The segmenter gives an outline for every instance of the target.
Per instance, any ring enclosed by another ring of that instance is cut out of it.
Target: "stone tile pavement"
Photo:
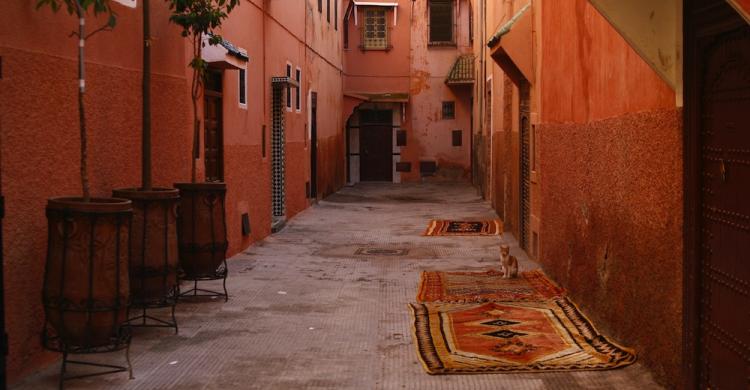
[[[348,187],[295,217],[284,230],[254,245],[230,260],[229,301],[217,300],[178,304],[179,336],[166,329],[136,329],[131,352],[135,379],[128,381],[126,373],[67,382],[67,389],[648,389],[659,388],[640,364],[616,370],[592,372],[427,376],[418,361],[411,334],[411,318],[407,303],[415,300],[420,270],[479,270],[497,266],[499,243],[504,239],[519,258],[521,269],[537,268],[518,248],[510,233],[500,237],[421,237],[429,219],[494,218],[496,213],[466,184],[372,184]],[[54,365],[16,385],[15,390],[56,388],[59,365]],[[365,251],[369,249],[406,249],[409,253],[392,256],[370,256]],[[98,361],[123,363],[123,353],[93,357]]]

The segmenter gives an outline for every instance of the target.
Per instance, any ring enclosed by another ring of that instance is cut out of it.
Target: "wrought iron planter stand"
[[[43,347],[63,354],[59,386],[61,390],[67,380],[128,371],[132,380],[132,369],[129,356],[131,332],[127,322],[130,303],[128,269],[130,255],[129,244],[132,215],[132,204],[128,199],[100,198],[85,202],[78,198],[53,198],[48,201],[46,213],[48,221],[48,247],[44,278],[43,297],[45,320],[42,336]],[[70,354],[88,354],[114,352],[125,349],[127,365],[122,366],[68,359]],[[103,368],[103,371],[78,375],[66,376],[68,364],[75,364]]]
[[[130,357],[131,331],[129,326],[123,326],[120,330],[118,337],[112,340],[112,344],[98,347],[75,347],[64,344],[59,337],[54,334],[54,330],[46,326],[43,335],[43,344],[45,348],[52,351],[59,352],[63,354],[58,385],[59,390],[63,390],[65,381],[105,375],[122,372],[128,372],[129,379],[134,379]],[[115,352],[125,350],[126,365],[124,366],[75,360],[70,360],[68,355],[87,354],[95,354]],[[102,371],[84,374],[66,376],[67,370],[69,365],[75,365],[102,368]]]
[[[158,327],[173,328],[176,334],[179,330],[175,314],[175,307],[179,290],[177,278],[178,256],[176,209],[179,202],[179,190],[171,188],[154,188],[148,191],[134,188],[113,190],[114,196],[129,199],[133,202],[134,213],[132,227],[130,275],[130,285],[132,304],[132,309],[136,309],[136,316],[127,320],[134,327]],[[149,309],[159,309],[162,308],[171,308],[171,320],[165,320],[149,314]]]
[[[180,210],[178,214],[178,224],[179,252],[181,272],[180,281],[193,281],[193,288],[179,294],[179,298],[196,297],[223,297],[226,302],[228,298],[226,283],[228,272],[226,260],[226,252],[228,248],[225,209],[226,183],[218,182],[210,183],[178,183],[174,186],[180,190]],[[222,280],[223,292],[204,289],[198,287],[198,281]]]
[[[223,263],[216,272],[216,273],[212,275],[188,276],[184,274],[180,276],[180,280],[189,281],[193,281],[193,288],[179,294],[179,298],[202,297],[224,297],[225,302],[228,301],[228,294],[226,286],[226,281],[228,274],[226,259]],[[222,292],[198,288],[198,281],[210,281],[212,280],[222,280],[223,294]]]

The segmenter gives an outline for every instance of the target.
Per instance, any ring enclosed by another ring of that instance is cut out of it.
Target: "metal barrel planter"
[[[45,314],[45,325],[43,331],[43,344],[45,348],[63,353],[63,361],[60,378],[60,387],[65,379],[124,371],[132,372],[129,360],[130,329],[127,323],[129,304],[129,277],[128,273],[130,228],[132,216],[132,204],[128,199],[105,198],[95,198],[86,203],[80,198],[53,198],[48,200],[46,211],[48,222],[48,246],[43,289],[43,303]],[[68,360],[68,354],[109,352],[126,349],[127,366],[114,366]],[[66,364],[83,364],[108,369],[103,372],[65,378]]]
[[[228,247],[225,210],[226,184],[221,182],[209,183],[176,183],[175,187],[180,190],[180,203],[178,219],[179,262],[182,273],[179,278],[195,282],[193,288],[180,294],[181,297],[192,296],[221,296],[227,300],[226,279],[227,275],[226,254]],[[198,281],[223,280],[223,293],[198,288]]]
[[[148,191],[133,188],[113,190],[113,196],[131,200],[133,204],[133,216],[130,245],[131,255],[129,268],[132,308],[140,309],[129,319],[131,326],[148,327],[171,327],[178,331],[177,323],[174,313],[178,291],[178,252],[176,210],[179,200],[179,190],[171,188],[154,188]],[[146,309],[171,307],[171,320],[164,320],[148,314]]]

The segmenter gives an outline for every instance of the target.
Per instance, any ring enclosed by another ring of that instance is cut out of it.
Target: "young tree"
[[[78,59],[79,81],[78,103],[80,136],[80,170],[83,200],[88,203],[91,199],[88,172],[87,129],[86,125],[84,101],[85,87],[85,42],[94,35],[102,31],[108,31],[115,27],[116,16],[111,7],[110,0],[37,0],[36,7],[38,9],[44,6],[49,6],[55,13],[64,5],[69,14],[74,15],[79,19],[78,31],[73,31],[70,35],[78,38]],[[86,15],[91,7],[95,15],[108,14],[107,22],[90,33],[86,33],[85,26]]]
[[[194,119],[193,150],[191,172],[191,182],[196,183],[196,161],[199,157],[200,119],[198,115],[198,103],[203,91],[203,85],[208,65],[202,58],[203,35],[207,36],[209,45],[216,45],[222,42],[222,37],[213,31],[220,27],[223,20],[227,18],[232,9],[238,5],[240,0],[168,0],[172,13],[170,21],[182,27],[182,35],[192,41],[193,57],[189,64],[193,71],[191,90]]]

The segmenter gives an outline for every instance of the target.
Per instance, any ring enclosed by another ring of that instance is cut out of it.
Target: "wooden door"
[[[317,139],[317,109],[318,101],[316,92],[311,92],[311,117],[310,130],[311,128],[310,153],[311,174],[310,181],[310,198],[317,199],[317,148],[318,144]]]
[[[360,181],[392,181],[393,177],[393,142],[392,111],[388,110],[361,110],[360,115],[359,143],[360,149]]]
[[[223,181],[223,134],[222,111],[221,73],[216,72],[209,75],[206,85],[204,103],[204,119],[205,137],[204,144],[205,152],[204,156],[205,160],[205,167],[206,181]]]
[[[393,160],[392,156],[393,150],[393,140],[392,127],[389,125],[366,125],[360,127],[360,171],[361,181],[392,181]]]
[[[688,250],[686,261],[686,354],[688,358],[685,371],[689,387],[720,389],[750,389],[750,118],[750,27],[723,1],[695,0],[686,8],[687,16],[685,95],[686,125],[686,246]]]

